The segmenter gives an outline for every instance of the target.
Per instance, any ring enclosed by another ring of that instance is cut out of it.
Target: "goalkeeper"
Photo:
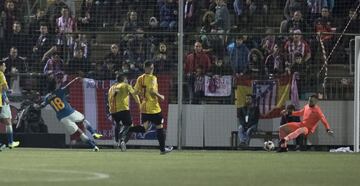
[[[299,111],[292,112],[288,110],[283,110],[282,113],[284,115],[288,114],[294,116],[302,116],[303,120],[300,122],[289,122],[284,125],[280,126],[279,131],[279,139],[280,139],[278,152],[287,152],[287,142],[291,140],[295,139],[302,134],[306,136],[314,132],[316,129],[318,121],[321,120],[328,134],[332,135],[333,133],[328,122],[317,103],[319,98],[315,95],[309,97],[308,104],[304,106],[304,108]]]

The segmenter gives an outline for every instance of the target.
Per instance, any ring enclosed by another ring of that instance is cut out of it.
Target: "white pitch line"
[[[9,182],[13,183],[18,182],[59,182],[80,181],[84,181],[95,180],[106,179],[110,177],[108,174],[95,172],[77,171],[71,170],[67,170],[47,169],[35,169],[15,168],[8,168],[0,167],[0,169],[5,170],[11,170],[27,172],[33,172],[31,171],[37,172],[58,173],[66,175],[66,174],[73,175],[77,175],[78,177],[71,178],[67,177],[61,177],[57,176],[56,178],[49,178],[43,177],[26,179],[22,179],[20,174],[14,179],[10,179],[5,177],[1,177],[0,182],[5,182],[9,183]],[[84,177],[81,176],[86,176]]]

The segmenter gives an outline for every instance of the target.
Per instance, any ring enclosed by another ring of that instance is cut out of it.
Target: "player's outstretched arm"
[[[68,87],[73,83],[79,79],[81,78],[79,77],[77,77],[72,80],[66,85],[61,89],[66,89]]]
[[[43,101],[40,105],[38,104],[34,104],[34,108],[37,109],[41,109],[45,107],[46,107],[47,104],[44,102]]]

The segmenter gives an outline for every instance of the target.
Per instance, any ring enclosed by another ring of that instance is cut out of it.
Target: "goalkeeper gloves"
[[[326,132],[331,135],[334,134],[334,131],[330,129],[326,129]]]

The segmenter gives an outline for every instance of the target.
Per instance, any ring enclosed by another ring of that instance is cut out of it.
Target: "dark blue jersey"
[[[58,120],[60,120],[65,117],[69,116],[71,114],[75,111],[67,101],[66,98],[66,94],[65,90],[60,88],[51,93],[48,94],[44,99],[45,104],[50,104],[53,109],[55,110]]]

